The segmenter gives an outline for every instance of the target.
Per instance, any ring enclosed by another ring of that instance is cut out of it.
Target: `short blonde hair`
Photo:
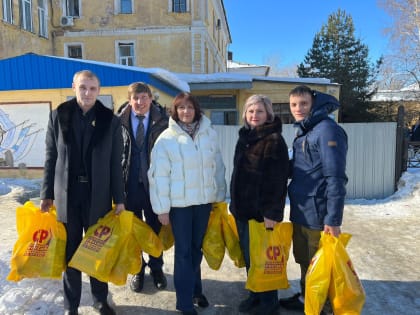
[[[99,87],[100,85],[100,81],[97,75],[91,71],[89,70],[82,70],[77,72],[76,72],[73,77],[73,83],[75,83],[79,78],[80,77],[85,77],[91,79],[96,79],[98,82]]]
[[[267,113],[267,122],[271,122],[274,121],[274,113],[271,100],[267,97],[268,96],[258,94],[254,94],[247,98],[247,99],[244,106],[242,117],[245,127],[249,129],[250,127],[246,120],[246,113],[249,107],[252,105],[259,103],[263,105]]]

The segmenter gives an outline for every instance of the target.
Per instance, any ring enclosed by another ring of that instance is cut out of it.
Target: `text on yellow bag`
[[[36,278],[40,277],[57,279],[61,278],[65,265],[66,232],[64,225],[56,220],[56,211],[54,207],[48,212],[43,212],[30,201],[21,206],[16,209],[16,222],[18,235],[18,239],[14,246],[11,261],[11,270],[7,278],[10,281],[18,281],[24,278]]]
[[[89,228],[84,237],[81,243],[70,261],[69,266],[77,269],[103,282],[111,282],[117,285],[125,285],[128,273],[135,274],[139,272],[141,268],[141,252],[143,251],[155,257],[159,257],[162,254],[163,246],[159,238],[149,226],[134,215],[132,211],[124,210],[119,215],[115,215],[115,211],[111,210],[94,225]]]
[[[273,230],[267,230],[263,222],[258,222],[254,220],[249,220],[250,269],[249,270],[246,284],[246,288],[254,292],[261,292],[279,289],[285,289],[289,287],[286,268],[290,250],[293,228],[291,222],[282,222],[275,225]]]
[[[79,270],[101,281],[105,282],[109,282],[109,275],[120,253],[121,246],[129,235],[132,229],[133,212],[125,211],[116,216],[114,211],[109,211],[105,217],[99,219],[97,223],[89,227],[81,243],[69,263],[69,266]]]

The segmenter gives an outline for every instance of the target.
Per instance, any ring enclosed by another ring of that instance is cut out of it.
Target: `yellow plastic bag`
[[[159,232],[159,238],[161,241],[163,246],[163,250],[165,251],[170,249],[174,244],[174,238],[171,226],[170,224],[166,225],[162,225],[162,226]]]
[[[142,221],[134,215],[133,222],[133,231],[134,235],[141,249],[141,250],[154,257],[158,257],[162,255],[163,249],[163,245],[160,239],[148,224]]]
[[[350,239],[352,235],[342,233],[337,241],[333,258],[334,257],[332,264],[332,278],[329,292],[329,296],[333,309],[335,315],[356,315],[361,314],[365,301],[365,292],[351,261],[345,247],[347,243]]]
[[[121,245],[120,252],[116,261],[110,273],[108,281],[116,285],[125,285],[127,278],[128,274],[136,274],[140,272],[142,263],[141,256],[141,248],[133,234],[131,232]]]
[[[217,271],[220,267],[224,257],[225,251],[225,244],[223,236],[222,225],[222,216],[225,210],[226,210],[222,204],[223,203],[215,203],[212,210],[210,214],[208,225],[206,232],[204,236],[202,247],[203,254],[210,268]]]
[[[24,278],[36,278],[41,277],[57,279],[61,278],[65,265],[66,232],[64,225],[56,220],[56,212],[54,207],[48,212],[43,212],[31,202],[29,201],[22,206],[16,209],[16,219],[18,239],[14,246],[11,261],[11,270],[6,279],[10,281],[19,281]]]
[[[345,247],[352,236],[347,233],[342,233],[338,238],[321,232],[320,247],[312,259],[306,276],[305,297],[305,315],[319,315],[322,309],[328,296],[332,306],[335,315],[352,315],[361,314],[362,309],[365,301],[365,294],[363,288],[346,251]]]
[[[292,234],[292,224],[289,222],[283,222],[276,224],[273,230],[266,230],[264,223],[260,223],[254,220],[249,220],[250,256],[250,267],[245,288],[254,292],[261,292],[279,289],[285,289],[289,287],[286,268],[291,244]]]
[[[306,315],[319,315],[324,305],[327,298],[331,280],[331,272],[334,253],[334,249],[336,241],[333,236],[320,232],[321,235],[319,248],[311,260],[306,276],[305,293],[305,301],[304,306]]]
[[[229,256],[237,267],[240,268],[245,267],[245,262],[242,251],[240,245],[236,224],[234,217],[230,214],[226,215],[228,216],[222,218],[222,224],[223,236],[227,251]]]
[[[69,263],[69,266],[77,269],[103,282],[108,282],[110,273],[120,254],[122,245],[132,230],[134,215],[132,211],[122,211],[119,215],[115,215],[115,211],[109,211],[106,216],[98,220],[99,221],[88,229],[81,243]]]
[[[142,246],[144,247],[146,252],[156,257],[160,256],[162,253],[162,244],[158,237],[151,228],[150,226],[140,220],[140,219],[133,215],[131,222],[132,226],[124,226],[124,228],[131,230],[122,241],[119,246],[119,252],[118,257],[111,269],[107,282],[111,282],[116,285],[125,285],[128,274],[136,274],[141,271],[142,263],[141,257],[142,251]]]

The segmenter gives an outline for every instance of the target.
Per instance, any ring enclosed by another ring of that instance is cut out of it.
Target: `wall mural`
[[[50,102],[41,102],[39,103],[0,103],[0,166],[7,167],[43,167],[45,156],[45,138],[51,106]]]

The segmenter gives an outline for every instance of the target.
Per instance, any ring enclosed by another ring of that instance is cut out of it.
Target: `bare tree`
[[[270,76],[279,77],[298,77],[296,70],[297,66],[295,65],[282,65],[281,63],[281,59],[280,55],[276,54],[270,54],[272,55],[265,56],[263,59],[263,63],[270,66]]]
[[[382,73],[385,80],[385,85],[395,88],[395,84],[407,86],[413,84],[417,84],[417,87],[420,87],[420,0],[378,0],[379,5],[393,18],[393,25],[385,29],[385,33],[389,35],[391,44],[392,54],[384,57],[386,70],[393,69],[393,74],[387,73]]]

